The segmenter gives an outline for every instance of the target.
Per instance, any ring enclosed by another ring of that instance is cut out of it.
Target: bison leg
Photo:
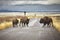
[[[47,24],[45,23],[44,23],[43,27]]]
[[[12,23],[13,28],[14,27],[14,23]]]
[[[24,25],[24,23],[22,23],[22,28]]]
[[[24,25],[25,27],[25,22]]]
[[[53,21],[51,24],[52,24],[52,27],[54,27]]]
[[[21,21],[19,26],[21,26],[22,28],[23,24]]]
[[[51,27],[55,27],[54,26],[52,22],[50,23]]]
[[[29,23],[30,22],[26,22],[27,28]]]
[[[13,23],[12,26],[15,27],[15,23]]]
[[[50,23],[47,23],[47,27],[50,27],[51,26]]]
[[[14,23],[13,26],[14,27],[15,27]]]
[[[26,24],[28,28],[28,23],[26,23]]]

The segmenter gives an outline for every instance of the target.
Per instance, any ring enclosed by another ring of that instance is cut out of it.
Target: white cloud
[[[0,5],[11,5],[12,1],[0,1]]]
[[[1,1],[47,1],[45,0],[0,0]]]
[[[53,0],[41,1],[42,0],[35,1],[31,1],[33,0],[27,1],[28,0],[24,1],[20,0],[21,1],[0,1],[0,5],[13,5],[24,4],[60,4],[60,0]]]
[[[51,4],[60,4],[60,0],[48,0],[48,3]]]
[[[48,1],[15,1],[10,4],[12,5],[23,4],[48,4]]]
[[[46,1],[15,1],[10,4],[12,5],[23,4],[60,4],[60,0],[48,0]]]

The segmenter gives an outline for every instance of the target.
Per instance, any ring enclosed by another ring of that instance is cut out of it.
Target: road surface
[[[0,40],[60,40],[60,33],[57,31],[53,27],[47,27],[47,26],[43,27],[38,25],[38,22],[37,23],[35,22],[35,24],[33,24],[33,26],[32,25],[28,27],[20,27],[20,26],[19,27],[15,27],[14,28],[13,27],[3,30],[0,31]],[[35,20],[36,21],[36,20]]]

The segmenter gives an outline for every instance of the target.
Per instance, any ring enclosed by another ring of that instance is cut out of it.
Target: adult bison
[[[15,26],[16,25],[20,22],[19,21],[18,19],[13,19],[12,23],[14,28]]]
[[[46,16],[40,19],[40,23],[43,23],[43,28],[47,23],[48,26],[51,25],[53,26],[53,22],[52,18]]]
[[[28,27],[29,20],[28,17],[25,16],[20,19],[20,24],[22,24],[22,26],[25,26],[25,23]]]

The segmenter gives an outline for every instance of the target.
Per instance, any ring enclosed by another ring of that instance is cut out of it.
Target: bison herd
[[[24,17],[20,19],[20,23],[18,19],[14,19],[12,22],[14,28],[16,24],[17,26],[18,23],[22,25],[22,27],[26,25],[27,25],[27,28],[30,20],[28,17]],[[46,16],[42,18],[40,18],[39,23],[43,24],[43,28],[45,25],[48,25],[48,28],[50,24],[51,25],[53,26],[53,22],[52,18],[51,18],[47,16]]]
[[[27,18],[29,17],[23,17],[20,19],[20,23],[18,19],[14,19],[12,22],[14,28],[16,24],[17,26],[18,23],[22,25],[23,26],[27,25],[27,27],[30,19]]]

